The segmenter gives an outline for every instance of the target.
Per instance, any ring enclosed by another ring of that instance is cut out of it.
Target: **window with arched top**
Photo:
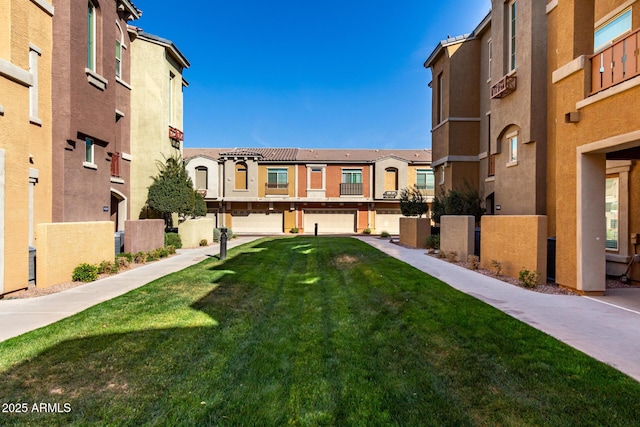
[[[97,9],[95,5],[92,1],[88,1],[87,16],[87,68],[92,71],[96,72],[96,62],[97,54],[96,56],[97,42]]]
[[[398,191],[398,169],[396,168],[390,167],[385,169],[385,178],[384,187],[385,191]]]
[[[119,24],[116,22],[116,52],[115,74],[117,78],[122,78],[122,54],[123,54],[122,50],[124,46],[124,34]]]
[[[240,162],[235,164],[235,190],[248,190],[248,183],[247,164],[243,162]]]
[[[208,168],[203,166],[195,167],[195,182],[197,190],[208,190]]]

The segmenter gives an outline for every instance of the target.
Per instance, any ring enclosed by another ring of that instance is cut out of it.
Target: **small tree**
[[[160,213],[165,220],[167,226],[172,226],[171,214],[176,213],[183,217],[194,212],[195,201],[195,195],[191,178],[189,177],[182,160],[179,156],[173,156],[165,159],[165,163],[158,162],[159,174],[157,177],[153,177],[153,182],[149,188],[148,197],[148,203],[150,208]]]
[[[409,217],[416,216],[420,217],[428,212],[428,205],[424,196],[416,186],[402,189],[400,195],[400,208],[403,216],[407,216]]]
[[[207,212],[207,206],[206,202],[204,198],[201,194],[196,191],[194,195],[194,211],[193,213],[194,217],[201,217],[206,216]]]
[[[473,188],[466,182],[463,190],[451,189],[446,192],[442,191],[434,197],[431,214],[434,222],[439,223],[442,215],[469,215],[474,216],[476,222],[479,222],[485,211],[482,207],[482,200],[477,190]]]

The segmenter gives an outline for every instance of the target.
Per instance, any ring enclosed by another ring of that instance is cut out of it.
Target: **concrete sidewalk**
[[[0,342],[50,324],[84,310],[92,306],[111,299],[121,295],[171,273],[181,270],[219,253],[219,244],[193,249],[180,249],[175,256],[150,263],[140,267],[61,292],[32,298],[0,300]],[[227,249],[255,240],[257,237],[239,237],[228,242]]]
[[[550,295],[527,290],[426,255],[424,249],[409,249],[375,237],[361,237],[360,240],[433,276],[461,291],[485,302],[514,317],[599,360],[612,366],[640,382],[640,311],[634,309],[630,306],[624,306],[626,302],[636,303],[639,299],[640,290],[636,289],[613,290],[609,296],[595,298],[566,295]]]

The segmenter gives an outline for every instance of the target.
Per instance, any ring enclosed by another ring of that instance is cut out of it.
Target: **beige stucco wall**
[[[440,250],[447,253],[452,252],[456,253],[460,261],[466,262],[469,255],[474,255],[474,236],[475,218],[472,216],[442,216],[440,222],[441,227],[440,232]]]
[[[287,194],[282,195],[278,195],[278,197],[295,197],[295,165],[289,165],[265,164],[263,165],[258,165],[258,172],[257,189],[258,197],[266,197],[266,185],[268,177],[268,169],[286,169],[288,181]]]
[[[110,220],[101,222],[57,223],[38,224],[36,231],[38,239],[37,260],[37,286],[44,288],[65,282],[70,281],[75,267],[82,263],[98,264],[103,261],[112,261],[114,257],[114,239],[113,224]]]
[[[426,237],[431,234],[430,220],[427,218],[404,217],[400,219],[400,233],[399,242],[403,245],[414,248],[426,248]]]
[[[191,179],[195,188],[196,184],[196,168],[201,167],[207,167],[207,186],[206,193],[204,196],[206,200],[218,199],[220,195],[219,180],[219,165],[217,161],[203,156],[200,156],[189,159],[185,167],[185,168]]]
[[[183,248],[187,248],[198,247],[201,240],[206,239],[209,244],[213,241],[213,230],[215,227],[215,220],[212,218],[199,218],[195,219],[189,219],[178,225],[178,232],[181,238]]]
[[[0,294],[23,288],[28,285],[29,244],[39,248],[35,233],[36,224],[51,221],[52,188],[51,177],[52,164],[51,155],[52,134],[51,103],[52,8],[48,12],[31,1],[3,1],[0,10],[0,104],[3,111],[0,115],[0,148],[3,160],[0,166],[0,209],[4,210],[0,218],[1,241],[0,248]],[[37,114],[34,118],[30,113],[30,86],[38,88]],[[41,53],[37,56],[37,86],[29,62],[30,46]],[[29,194],[30,180],[34,182],[32,211],[33,241],[29,238],[30,207]],[[49,1],[42,4],[50,6]]]
[[[158,162],[164,163],[165,158],[178,155],[182,156],[182,144],[177,148],[173,147],[169,136],[169,124],[183,131],[183,111],[182,70],[170,58],[165,47],[137,37],[131,44],[131,114],[131,158],[130,210],[132,219],[138,219],[147,200],[148,188],[152,182],[151,177],[159,175]],[[172,72],[175,76],[173,84],[174,116],[170,124],[169,115],[169,76]]]
[[[388,168],[397,168],[398,192],[396,198],[399,198],[399,193],[401,189],[409,187],[415,184],[415,170],[413,174],[414,177],[412,182],[409,173],[409,167],[407,162],[391,157],[375,161],[374,170],[374,199],[383,199],[385,191],[385,170]]]
[[[508,216],[483,216],[481,222],[481,268],[492,270],[491,260],[496,260],[502,263],[502,275],[517,278],[522,268],[540,273],[540,284],[545,283],[547,267],[546,259],[547,251],[547,216]]]

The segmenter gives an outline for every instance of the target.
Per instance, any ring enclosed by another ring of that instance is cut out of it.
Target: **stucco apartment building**
[[[34,231],[37,224],[51,221],[52,162],[51,155],[52,122],[51,115],[51,74],[53,47],[52,40],[52,20],[54,8],[50,1],[43,0],[8,0],[0,2],[0,295],[26,287],[33,274],[33,265],[30,266],[30,247],[37,247]]]
[[[123,230],[125,221],[129,216],[128,208],[130,172],[131,78],[131,41],[135,35],[128,31],[127,22],[138,19],[142,13],[128,0],[72,0],[55,3],[56,11],[53,21],[54,54],[53,61],[53,160],[55,167],[53,173],[53,222],[114,221],[114,230]]]
[[[417,185],[430,203],[433,196],[434,183],[430,150],[374,150],[270,148],[224,149],[188,149],[184,150],[188,170],[197,189],[205,196],[210,216],[216,216],[218,226],[226,226],[237,232],[283,233],[296,228],[302,233],[314,233],[317,223],[319,233],[358,233],[368,228],[375,232],[398,233],[400,213],[399,200],[401,189]]]
[[[146,208],[148,189],[152,182],[152,177],[159,175],[158,162],[164,163],[165,159],[174,156],[182,156],[184,135],[183,120],[183,89],[189,85],[183,76],[183,71],[191,65],[183,53],[169,40],[145,32],[141,29],[130,26],[128,30],[135,35],[131,45],[131,83],[134,89],[131,94],[131,129],[130,200],[131,218],[135,219],[148,217],[149,213]]]
[[[640,176],[636,164],[640,151],[640,121],[637,113],[640,100],[640,63],[638,59],[640,26],[640,7],[635,0],[557,0],[546,2],[513,0],[492,2],[492,10],[471,34],[440,42],[424,64],[432,70],[433,146],[436,181],[446,189],[461,185],[478,171],[477,187],[485,199],[487,214],[504,215],[546,215],[549,237],[556,237],[556,283],[585,294],[603,294],[606,274],[617,276],[623,274],[636,249],[637,235],[640,231]],[[635,264],[630,276],[640,278],[640,271]]]

